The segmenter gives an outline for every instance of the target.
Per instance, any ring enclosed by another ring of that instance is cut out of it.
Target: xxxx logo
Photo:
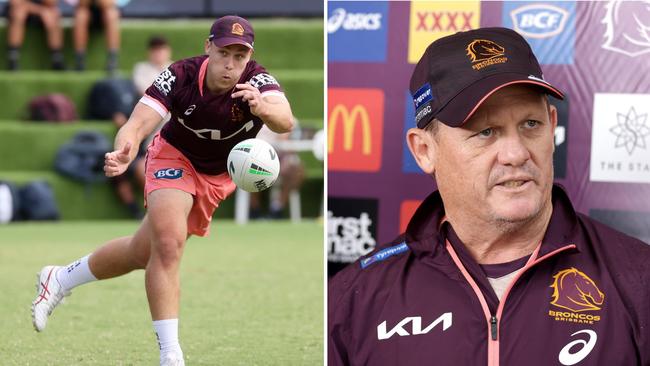
[[[412,1],[410,5],[408,49],[408,63],[417,63],[420,58],[426,49],[433,41],[460,31],[466,31],[480,27],[481,2],[477,0],[469,0],[456,2],[438,1]]]
[[[550,304],[563,310],[549,310],[549,316],[554,317],[556,321],[561,321],[592,324],[595,321],[600,321],[600,315],[585,314],[584,312],[601,310],[604,302],[605,295],[591,278],[574,267],[557,272],[553,277],[553,282],[551,286],[554,290]]]
[[[474,12],[456,11],[425,11],[421,12],[417,12],[418,24],[415,30],[418,31],[463,31],[472,29],[472,22],[473,18],[476,14]]]

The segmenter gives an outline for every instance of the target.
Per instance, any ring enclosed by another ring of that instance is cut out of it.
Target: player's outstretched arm
[[[135,107],[128,121],[119,130],[115,139],[114,147],[115,151],[105,154],[105,164],[104,169],[106,176],[111,177],[124,173],[137,154],[141,141],[148,136],[161,121],[162,119],[159,113],[152,108],[144,104],[139,102]]]
[[[283,95],[271,94],[262,96],[259,90],[248,83],[238,84],[234,87],[238,90],[232,94],[232,98],[241,98],[248,103],[252,114],[260,118],[273,132],[280,133],[285,133],[291,131],[294,125],[292,112],[289,102]]]

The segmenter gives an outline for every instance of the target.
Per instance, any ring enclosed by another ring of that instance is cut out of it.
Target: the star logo
[[[646,149],[645,137],[650,135],[650,127],[646,125],[647,118],[647,114],[637,114],[634,107],[631,107],[627,114],[617,113],[617,125],[611,128],[610,131],[617,136],[615,144],[615,148],[624,147],[631,156],[636,147]]]

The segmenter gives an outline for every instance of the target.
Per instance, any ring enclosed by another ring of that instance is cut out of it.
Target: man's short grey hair
[[[439,124],[442,123],[441,121],[435,118],[429,122],[424,128],[425,131],[431,133],[435,138],[439,129]]]

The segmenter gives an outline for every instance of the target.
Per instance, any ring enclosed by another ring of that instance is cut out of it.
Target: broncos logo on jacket
[[[572,267],[572,268],[560,271],[553,276],[554,281],[551,286],[554,290],[552,297],[554,298],[551,304],[575,312],[579,312],[593,310],[600,310],[605,298],[605,294],[600,290],[592,279],[582,272]]]

